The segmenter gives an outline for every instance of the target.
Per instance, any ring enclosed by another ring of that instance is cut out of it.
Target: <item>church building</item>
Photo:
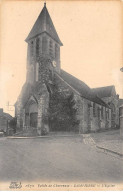
[[[26,81],[22,88],[22,90],[15,104],[15,115],[17,119],[17,128],[23,131],[33,131],[33,135],[41,135],[46,134],[53,131],[65,131],[79,133],[84,133],[91,132],[103,129],[108,129],[119,125],[119,118],[117,105],[119,97],[116,94],[114,86],[105,87],[101,89],[92,89],[83,82],[61,69],[60,52],[60,47],[63,45],[57,33],[47,9],[45,2],[44,6],[35,23],[25,41],[26,41],[28,46],[27,57],[27,70]]]

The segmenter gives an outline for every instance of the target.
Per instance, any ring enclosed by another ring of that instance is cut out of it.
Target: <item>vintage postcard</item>
[[[41,1],[35,0],[0,0],[0,46],[1,50],[0,55],[0,190],[16,191],[59,190],[69,191],[76,190],[123,190],[123,83],[123,8],[122,1],[118,0],[81,0],[77,1],[71,0],[64,1],[56,0]]]

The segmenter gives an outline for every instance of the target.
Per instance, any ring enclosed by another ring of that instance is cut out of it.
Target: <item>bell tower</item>
[[[60,73],[60,46],[62,46],[63,45],[59,38],[47,9],[46,4],[45,2],[44,5],[44,6],[35,23],[25,41],[28,43],[27,60],[27,82],[29,82],[33,84],[34,82],[39,81],[39,77],[43,77],[41,75],[45,70],[45,74],[48,67],[48,64],[50,64],[49,67],[49,71],[55,71],[58,73]],[[44,69],[41,69],[40,65],[42,60],[46,62],[47,63],[46,68],[44,66]],[[51,65],[52,67],[52,68],[50,67]]]

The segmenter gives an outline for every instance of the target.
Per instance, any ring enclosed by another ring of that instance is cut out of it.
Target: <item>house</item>
[[[8,122],[14,118],[9,114],[2,111],[4,110],[1,108],[0,108],[0,131],[5,132],[6,133],[8,129]]]

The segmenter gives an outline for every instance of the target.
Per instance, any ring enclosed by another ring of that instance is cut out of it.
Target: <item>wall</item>
[[[115,126],[113,127],[119,126],[119,105],[118,107],[119,97],[116,95],[114,95],[114,96],[102,98],[102,100],[108,104],[108,103],[112,104],[111,103],[113,104],[115,108],[115,112],[112,112],[112,114],[115,113],[115,117],[114,122],[115,120]]]
[[[7,119],[3,116],[5,115],[0,115],[0,130],[3,130],[5,133],[7,130]]]
[[[47,133],[49,132],[49,128],[48,117],[49,101],[49,92],[48,92],[45,84],[43,84],[42,87],[42,93],[39,99],[38,100],[38,122],[37,131],[38,135],[41,135],[43,131],[43,130]]]

